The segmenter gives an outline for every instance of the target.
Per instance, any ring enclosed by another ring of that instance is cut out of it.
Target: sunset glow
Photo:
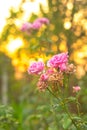
[[[71,22],[68,21],[64,23],[64,28],[68,30],[69,29],[71,28]]]
[[[10,11],[9,13],[10,8],[13,8],[14,10],[18,10],[20,4],[22,0],[16,0],[18,1],[14,0],[6,0],[8,1],[4,0],[1,2],[0,11],[0,32],[2,32],[3,28],[6,24],[6,18],[10,16]],[[45,12],[48,12],[47,0],[41,0],[43,1],[39,0],[36,0],[32,2],[28,1],[25,2],[22,7],[24,11],[24,14],[22,18],[21,21],[21,23],[25,21],[30,17],[32,13],[38,14],[40,11],[39,3],[40,4],[45,8],[43,8]],[[15,24],[20,25],[19,21],[21,20],[19,20],[16,20]],[[3,11],[3,16],[2,14]]]
[[[7,46],[7,50],[11,53],[13,53],[18,49],[23,46],[23,43],[21,39],[19,38],[18,38],[14,40],[11,40]]]

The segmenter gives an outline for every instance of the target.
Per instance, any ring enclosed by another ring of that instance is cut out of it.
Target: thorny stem
[[[62,99],[58,98],[47,86],[47,90],[59,101]]]
[[[78,130],[78,128],[71,115],[69,112],[69,111],[65,103],[64,99],[63,98],[62,102],[64,109],[66,113],[66,115],[67,113],[69,117],[73,124],[76,128]],[[62,100],[56,96],[49,88],[46,89],[59,101]],[[58,103],[59,103],[59,102],[58,102]]]
[[[76,101],[78,114],[80,117],[80,113],[79,106],[78,97],[76,97]]]
[[[67,113],[69,117],[73,124],[76,128],[78,130],[78,128],[70,113],[68,107],[66,105],[64,94],[64,93],[61,94],[63,95],[62,98],[63,104],[65,112]],[[66,83],[63,85],[69,84],[69,75],[67,78],[67,83]],[[65,90],[67,90],[67,86],[65,86]],[[78,105],[77,107],[78,111],[79,111]],[[77,103],[78,103],[78,102],[77,101]]]
[[[72,118],[72,117],[66,105],[64,100],[63,99],[63,103],[65,111],[68,115],[72,122],[76,128],[78,130],[78,128],[76,124]]]

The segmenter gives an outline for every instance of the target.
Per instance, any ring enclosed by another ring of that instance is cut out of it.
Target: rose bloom
[[[59,67],[62,72],[65,71],[66,71],[67,67],[66,63],[62,63],[64,64],[60,64]]]
[[[38,18],[33,22],[32,27],[32,28],[37,30],[41,28],[42,24],[49,24],[49,20],[46,18]]]
[[[24,22],[21,28],[20,27],[21,31],[27,31],[32,28],[32,23],[25,22],[25,24]]]
[[[38,22],[42,24],[49,24],[49,20],[48,19],[44,17],[45,18],[38,18],[34,21],[37,22]]]
[[[42,25],[40,22],[36,21],[32,24],[32,28],[37,30],[40,29],[40,28]]]
[[[39,80],[37,84],[38,89],[41,91],[45,91],[47,87],[47,82],[45,82],[41,80]]]
[[[32,63],[28,69],[28,73],[31,74],[39,74],[43,71],[44,67],[44,63],[41,61],[36,62]]]
[[[73,92],[77,92],[80,91],[81,87],[80,89],[80,86],[73,86]]]
[[[65,65],[68,62],[68,53],[61,53],[53,56],[47,63],[47,65],[48,67],[58,68],[58,67],[62,69],[65,69]],[[63,66],[62,66],[63,65]],[[62,68],[61,67],[62,67]]]
[[[48,79],[48,75],[45,73],[41,75],[40,78],[41,81],[46,81]]]
[[[48,69],[46,73],[49,75],[50,74],[52,74],[56,71],[52,68],[50,69]]]

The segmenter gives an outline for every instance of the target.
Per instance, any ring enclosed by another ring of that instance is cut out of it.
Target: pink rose
[[[32,63],[28,69],[28,73],[31,74],[39,74],[43,71],[44,67],[44,63],[40,61]]]
[[[23,23],[23,24],[20,29],[20,30],[26,32],[24,31],[28,32],[34,29],[35,30],[37,30],[41,28],[42,24],[49,24],[49,20],[46,18],[38,18],[32,23],[27,22]]]
[[[67,68],[66,64],[64,63],[62,64],[60,64],[59,67],[62,72],[66,70]]]
[[[80,86],[74,86],[73,88],[73,92],[77,92],[80,91],[81,87],[80,89]]]
[[[34,21],[37,22],[38,22],[42,24],[49,24],[49,20],[46,18],[39,18]]]
[[[49,24],[49,20],[46,18],[39,18],[37,19],[33,22],[32,27],[34,29],[41,29],[39,28],[43,25],[41,24]]]
[[[40,28],[42,25],[40,22],[36,21],[32,24],[32,28],[37,30],[40,29]]]
[[[40,78],[41,81],[46,81],[48,79],[48,75],[44,73],[44,74],[41,75]]]
[[[58,68],[59,67],[60,69],[63,63],[63,65],[66,64],[68,61],[68,53],[62,53],[60,54],[54,55],[47,63],[48,68],[49,67]]]
[[[29,31],[27,30],[32,29],[32,23],[30,23],[26,22],[25,24],[24,22],[21,28],[21,31]]]
[[[49,74],[53,74],[55,72],[54,69],[48,69],[46,73],[49,75]]]

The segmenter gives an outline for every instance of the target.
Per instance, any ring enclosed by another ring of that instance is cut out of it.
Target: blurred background
[[[0,104],[8,105],[13,107],[15,111],[15,116],[19,122],[20,125],[18,126],[17,130],[24,130],[26,127],[26,130],[53,130],[54,126],[54,116],[49,109],[50,98],[48,93],[39,93],[36,87],[37,79],[33,77],[28,75],[27,70],[29,65],[31,61],[40,59],[46,61],[53,55],[62,52],[69,52],[70,62],[72,62],[76,65],[77,69],[75,75],[71,77],[70,82],[70,86],[77,85],[81,86],[80,98],[81,108],[81,112],[84,113],[84,118],[87,118],[87,60],[87,0],[16,0],[3,0],[0,5]],[[45,17],[49,19],[50,23],[48,26],[44,26],[38,31],[34,33],[29,35],[26,33],[21,31],[21,27],[23,23],[28,22],[33,22],[37,18],[41,17]],[[47,103],[47,107],[45,106]]]

